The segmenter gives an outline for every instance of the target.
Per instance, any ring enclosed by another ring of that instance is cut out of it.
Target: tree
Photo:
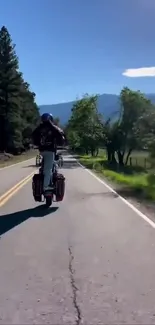
[[[66,129],[67,131],[68,139],[71,146],[75,150],[83,149],[87,155],[90,151],[92,155],[98,152],[99,147],[104,145],[106,147],[108,163],[122,166],[126,165],[133,150],[140,150],[144,148],[148,148],[150,152],[150,156],[153,162],[155,155],[155,106],[139,91],[134,91],[126,87],[122,89],[120,96],[120,109],[118,118],[114,121],[110,118],[105,122],[98,112],[97,109],[97,96],[90,96],[86,95],[75,103],[72,110],[72,114]]]
[[[104,142],[107,153],[107,157],[108,163],[114,165],[117,163],[115,155],[115,151],[116,153],[119,147],[120,141],[119,132],[118,121],[114,122],[109,118],[105,123],[104,130],[105,137],[104,138]]]
[[[59,117],[55,117],[54,120],[54,124],[58,126],[60,126],[60,121]]]
[[[7,150],[12,144],[14,140],[14,135],[16,138],[15,131],[20,125],[19,103],[18,98],[19,93],[20,89],[20,80],[18,70],[18,59],[14,50],[15,46],[12,43],[11,37],[6,28],[3,26],[0,31],[0,128],[1,132],[0,143],[0,150]],[[21,138],[21,135],[18,137]]]
[[[92,155],[98,152],[98,149],[101,144],[102,138],[102,119],[97,110],[97,96],[89,96],[87,93],[83,98],[77,101],[74,105],[72,109],[72,114],[67,126],[68,138],[70,143],[72,147],[76,148],[81,148],[87,153],[90,151]]]
[[[142,116],[144,116],[146,112],[150,111],[150,110],[152,106],[151,102],[147,99],[145,97],[140,91],[133,91],[128,88],[124,87],[126,88],[123,88],[120,94],[121,107],[120,112],[120,117],[118,125],[118,133],[120,137],[119,147],[117,149],[117,153],[120,166],[121,164],[122,166],[125,162],[127,164],[128,159],[131,154],[133,150],[137,149],[140,145],[140,137],[137,135],[140,134],[140,127],[139,120],[140,120]],[[126,159],[124,162],[125,153],[126,155]]]
[[[39,115],[38,108],[35,102],[35,93],[30,91],[29,87],[30,87],[28,83],[24,82],[23,78],[21,81],[20,101],[21,113],[22,123],[21,128],[22,126],[23,145],[24,147],[29,148],[31,140],[31,135],[34,128],[37,124],[39,121]]]
[[[128,88],[123,88],[120,94],[120,115],[117,121],[114,123],[112,123],[109,118],[105,126],[106,136],[106,140],[105,144],[107,149],[108,155],[108,161],[114,163],[118,162],[116,160],[115,154],[117,154],[117,158],[119,165],[124,166],[122,165],[127,164],[129,158],[133,150],[141,148],[144,146],[144,142],[142,142],[142,138],[147,135],[149,130],[143,127],[146,116],[150,117],[150,114],[153,110],[153,106],[149,100],[145,98],[145,96],[139,91],[133,91]],[[142,132],[144,132],[143,137],[142,136]]]
[[[32,130],[36,124],[39,118],[39,111],[37,106],[35,102],[35,94],[29,90],[29,85],[23,80],[22,74],[19,70],[18,58],[15,51],[15,46],[12,42],[11,37],[6,27],[4,25],[0,31],[0,151],[9,151],[13,153],[16,153],[24,149],[26,143],[27,147],[28,135],[28,129],[29,131],[29,143],[30,141],[30,130]],[[25,142],[25,135],[27,140]]]
[[[142,114],[138,120],[137,125],[136,132],[137,130],[136,134],[140,143],[141,143],[141,147],[150,149],[152,152],[155,142],[155,109],[154,105],[151,104],[149,108]]]

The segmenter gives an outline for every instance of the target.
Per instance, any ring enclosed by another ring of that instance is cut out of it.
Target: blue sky
[[[144,92],[155,92],[155,77],[142,77],[136,78],[124,76],[123,73],[128,69],[135,69],[147,67],[152,69],[140,70],[138,74],[155,74],[155,54],[155,0],[30,0],[0,0],[0,21],[1,25],[5,25],[8,29],[16,46],[16,50],[20,61],[20,68],[24,75],[26,81],[30,83],[31,87],[36,94],[37,104],[49,104],[73,100],[86,92],[91,93],[114,93],[118,94],[124,85],[136,90],[138,89]],[[135,75],[138,71],[128,71],[129,75]]]

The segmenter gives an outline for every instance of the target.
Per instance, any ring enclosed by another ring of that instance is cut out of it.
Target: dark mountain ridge
[[[114,94],[103,94],[98,97],[98,101],[97,105],[98,107],[98,111],[102,114],[103,114],[106,119],[112,116],[116,116],[119,110],[120,105],[119,100],[119,96]],[[55,117],[59,117],[62,124],[68,123],[67,122],[71,114],[71,110],[75,101],[71,101],[71,102],[62,103],[45,105],[41,105],[39,106],[40,110],[40,114],[42,114],[46,112],[48,112],[52,113]],[[151,100],[154,105],[155,103],[155,94],[146,94],[146,97]]]

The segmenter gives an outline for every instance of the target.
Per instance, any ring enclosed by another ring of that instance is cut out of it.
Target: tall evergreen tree
[[[9,151],[15,153],[24,149],[24,147],[27,147],[30,142],[30,133],[33,128],[36,124],[38,120],[39,116],[38,108],[35,102],[35,94],[29,90],[29,85],[23,79],[22,74],[19,70],[19,65],[18,58],[15,51],[15,46],[12,42],[10,34],[4,25],[0,30],[0,151]]]
[[[0,146],[1,150],[9,150],[13,145],[15,133],[15,129],[18,129],[20,113],[19,110],[20,110],[18,101],[18,97],[20,88],[20,82],[18,70],[18,59],[15,52],[15,45],[13,45],[10,35],[7,29],[3,26],[0,31],[0,128],[1,132],[0,141],[1,139]]]

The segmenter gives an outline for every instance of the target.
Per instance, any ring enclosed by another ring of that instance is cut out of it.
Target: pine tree
[[[23,81],[22,80],[21,95],[21,101],[22,99],[21,108],[22,123],[23,135],[23,144],[25,148],[28,148],[30,144],[31,140],[31,135],[33,130],[36,126],[39,121],[39,111],[37,106],[35,102],[35,93],[30,91],[29,87],[30,87],[28,83]]]
[[[18,142],[21,142],[22,136],[20,132],[20,109],[19,102],[18,97],[19,99],[20,83],[20,75],[18,70],[19,68],[18,63],[18,59],[15,52],[15,45],[13,45],[10,35],[6,27],[3,26],[0,31],[0,150],[8,150],[13,149],[15,145],[16,139],[18,139]]]
[[[19,65],[18,58],[15,51],[15,46],[12,41],[11,37],[6,27],[3,26],[0,31],[0,151],[7,151],[13,153],[18,153],[27,148],[29,148],[31,141],[31,135],[32,131],[37,124],[39,120],[39,111],[37,106],[35,102],[35,93],[32,92],[29,85],[23,78],[22,74],[19,70]]]

